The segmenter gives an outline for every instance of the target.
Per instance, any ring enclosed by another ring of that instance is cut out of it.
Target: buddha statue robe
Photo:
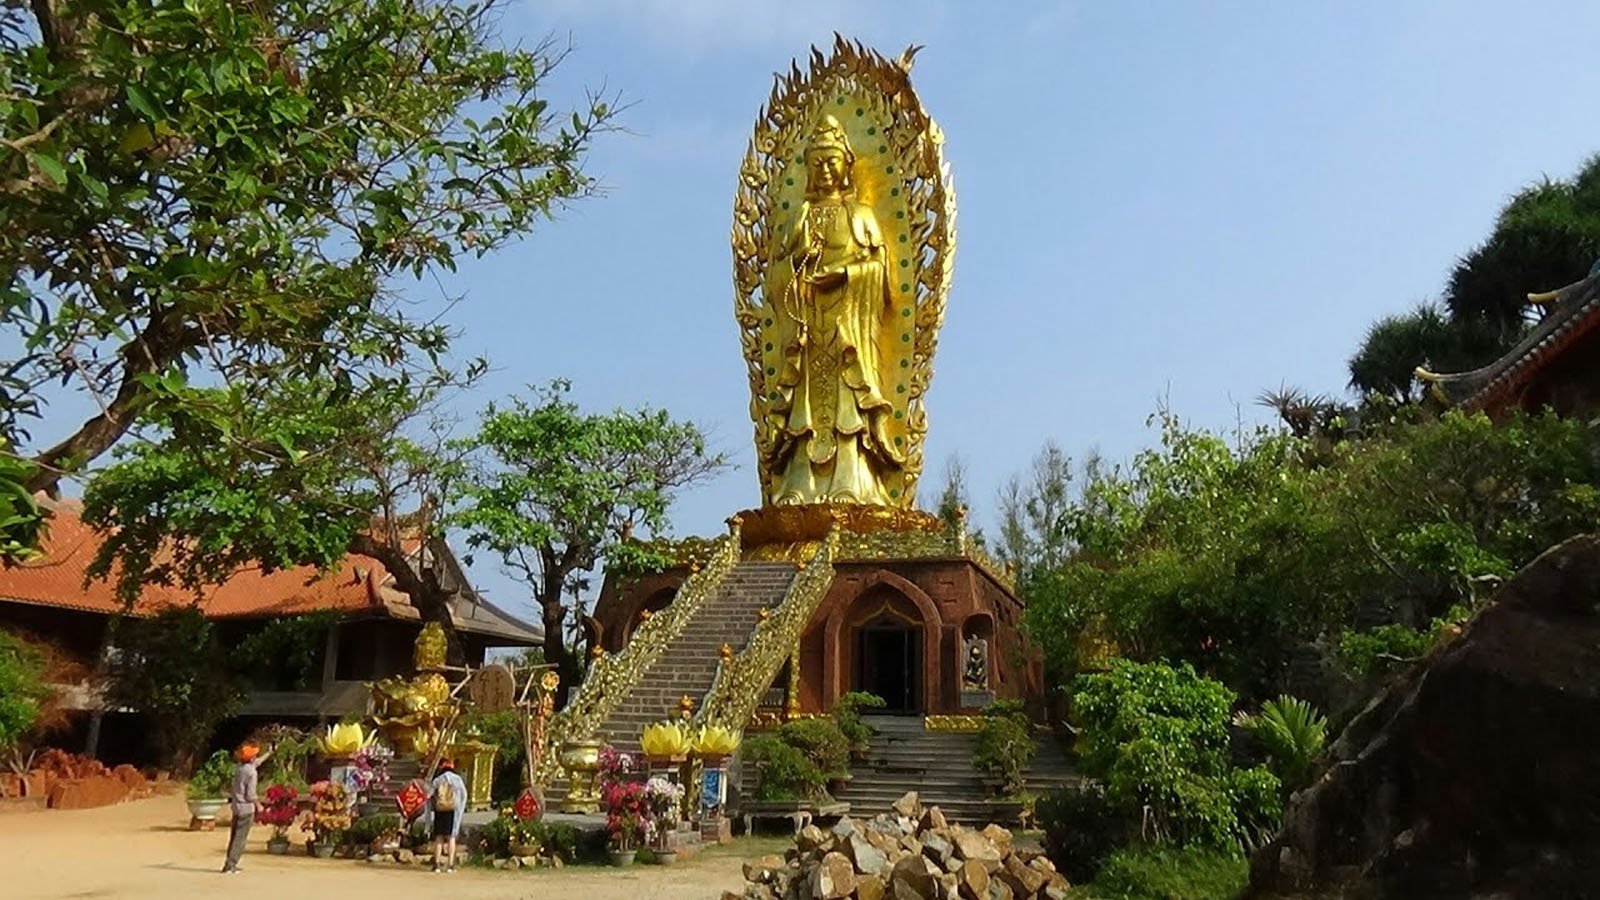
[[[770,469],[776,477],[768,495],[778,504],[831,502],[889,504],[883,473],[904,466],[904,456],[893,447],[885,427],[894,410],[884,396],[879,343],[890,301],[884,241],[873,211],[841,191],[805,200],[777,257],[793,267],[785,304],[792,325],[776,383],[778,397],[771,409],[776,425]]]

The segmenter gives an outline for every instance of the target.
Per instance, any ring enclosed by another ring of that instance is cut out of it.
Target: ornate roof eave
[[[1519,388],[1549,359],[1600,325],[1600,272],[1563,288],[1541,295],[1530,295],[1530,300],[1550,307],[1551,311],[1513,348],[1488,365],[1464,373],[1434,373],[1419,367],[1416,373],[1421,380],[1429,383],[1434,394],[1449,405],[1475,411],[1493,406],[1496,401]]]

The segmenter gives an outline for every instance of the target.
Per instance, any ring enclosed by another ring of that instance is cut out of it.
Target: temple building
[[[872,528],[884,518],[862,520],[849,509],[774,508],[739,515],[741,553],[756,566],[793,549],[787,538],[802,529],[806,517],[820,540],[836,520],[841,532],[825,591],[801,629],[793,650],[758,700],[758,721],[828,711],[843,693],[860,690],[883,697],[888,712],[934,716],[973,713],[994,700],[1042,696],[1042,671],[1019,631],[1024,608],[1015,591],[1014,576],[968,540],[964,529],[918,511],[901,511],[889,518],[897,527]],[[608,577],[595,609],[591,631],[605,653],[621,653],[642,623],[668,608],[688,579],[698,572],[705,543],[690,541],[680,562],[663,572],[636,578]],[[760,621],[761,609],[774,610],[784,597],[773,589],[749,622],[728,621],[723,643],[737,650]],[[799,566],[788,564],[779,579],[786,592]],[[721,651],[721,645],[693,649]]]
[[[1600,414],[1600,262],[1586,278],[1567,287],[1528,297],[1531,302],[1545,307],[1549,311],[1521,341],[1494,362],[1470,372],[1444,374],[1418,369],[1418,377],[1432,384],[1432,391],[1447,404],[1470,411],[1483,411],[1497,420],[1515,411],[1533,412],[1547,407],[1562,416],[1588,419]]]
[[[241,572],[222,584],[206,587],[201,597],[176,587],[149,584],[131,607],[124,604],[108,581],[88,578],[88,566],[100,548],[100,536],[79,518],[76,500],[44,501],[51,516],[39,557],[0,569],[0,628],[44,638],[86,669],[90,669],[109,638],[114,645],[113,620],[117,617],[147,618],[169,608],[194,606],[215,624],[218,640],[228,648],[274,619],[311,613],[331,614],[335,621],[326,632],[309,674],[264,666],[253,671],[249,694],[237,720],[223,726],[223,734],[240,733],[263,720],[310,725],[366,714],[369,704],[368,682],[412,672],[412,653],[423,618],[380,563],[352,555],[326,573],[305,567],[263,573],[254,569]],[[459,590],[452,601],[451,613],[468,665],[481,665],[490,648],[538,646],[542,641],[542,627],[524,622],[477,595],[446,546],[431,548],[436,561],[454,568]],[[113,713],[108,722],[101,755],[112,760],[139,759],[141,724],[134,713]],[[101,706],[92,684],[64,686],[70,707],[85,713]]]

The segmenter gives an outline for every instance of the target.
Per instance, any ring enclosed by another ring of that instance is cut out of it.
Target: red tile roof
[[[225,583],[204,588],[200,596],[178,587],[148,586],[130,612],[146,616],[169,606],[187,606],[198,601],[207,614],[216,617],[261,617],[299,614],[318,610],[365,611],[416,618],[407,597],[386,584],[391,576],[382,565],[365,557],[351,556],[325,574],[306,567],[265,574],[255,569],[241,571]],[[98,535],[77,516],[78,506],[73,500],[48,503],[53,512],[42,548],[43,556],[19,565],[0,568],[0,600],[111,614],[125,610],[109,580],[86,581],[87,569],[101,543]]]

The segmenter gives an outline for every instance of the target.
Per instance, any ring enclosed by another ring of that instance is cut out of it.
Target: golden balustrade
[[[791,584],[783,600],[772,613],[760,621],[754,636],[744,649],[732,658],[724,657],[720,662],[711,688],[695,719],[697,725],[724,727],[734,731],[743,731],[755,712],[762,696],[785,663],[790,661],[805,627],[827,594],[833,580],[833,559],[839,544],[840,528],[834,527]]]
[[[715,593],[740,558],[740,537],[738,526],[734,523],[728,535],[718,539],[703,565],[686,580],[671,603],[664,610],[642,621],[621,652],[596,656],[578,691],[566,708],[552,718],[548,726],[546,750],[541,759],[537,775],[538,783],[546,785],[565,774],[560,759],[560,748],[564,743],[592,739],[609,716],[682,631],[710,596]]]

